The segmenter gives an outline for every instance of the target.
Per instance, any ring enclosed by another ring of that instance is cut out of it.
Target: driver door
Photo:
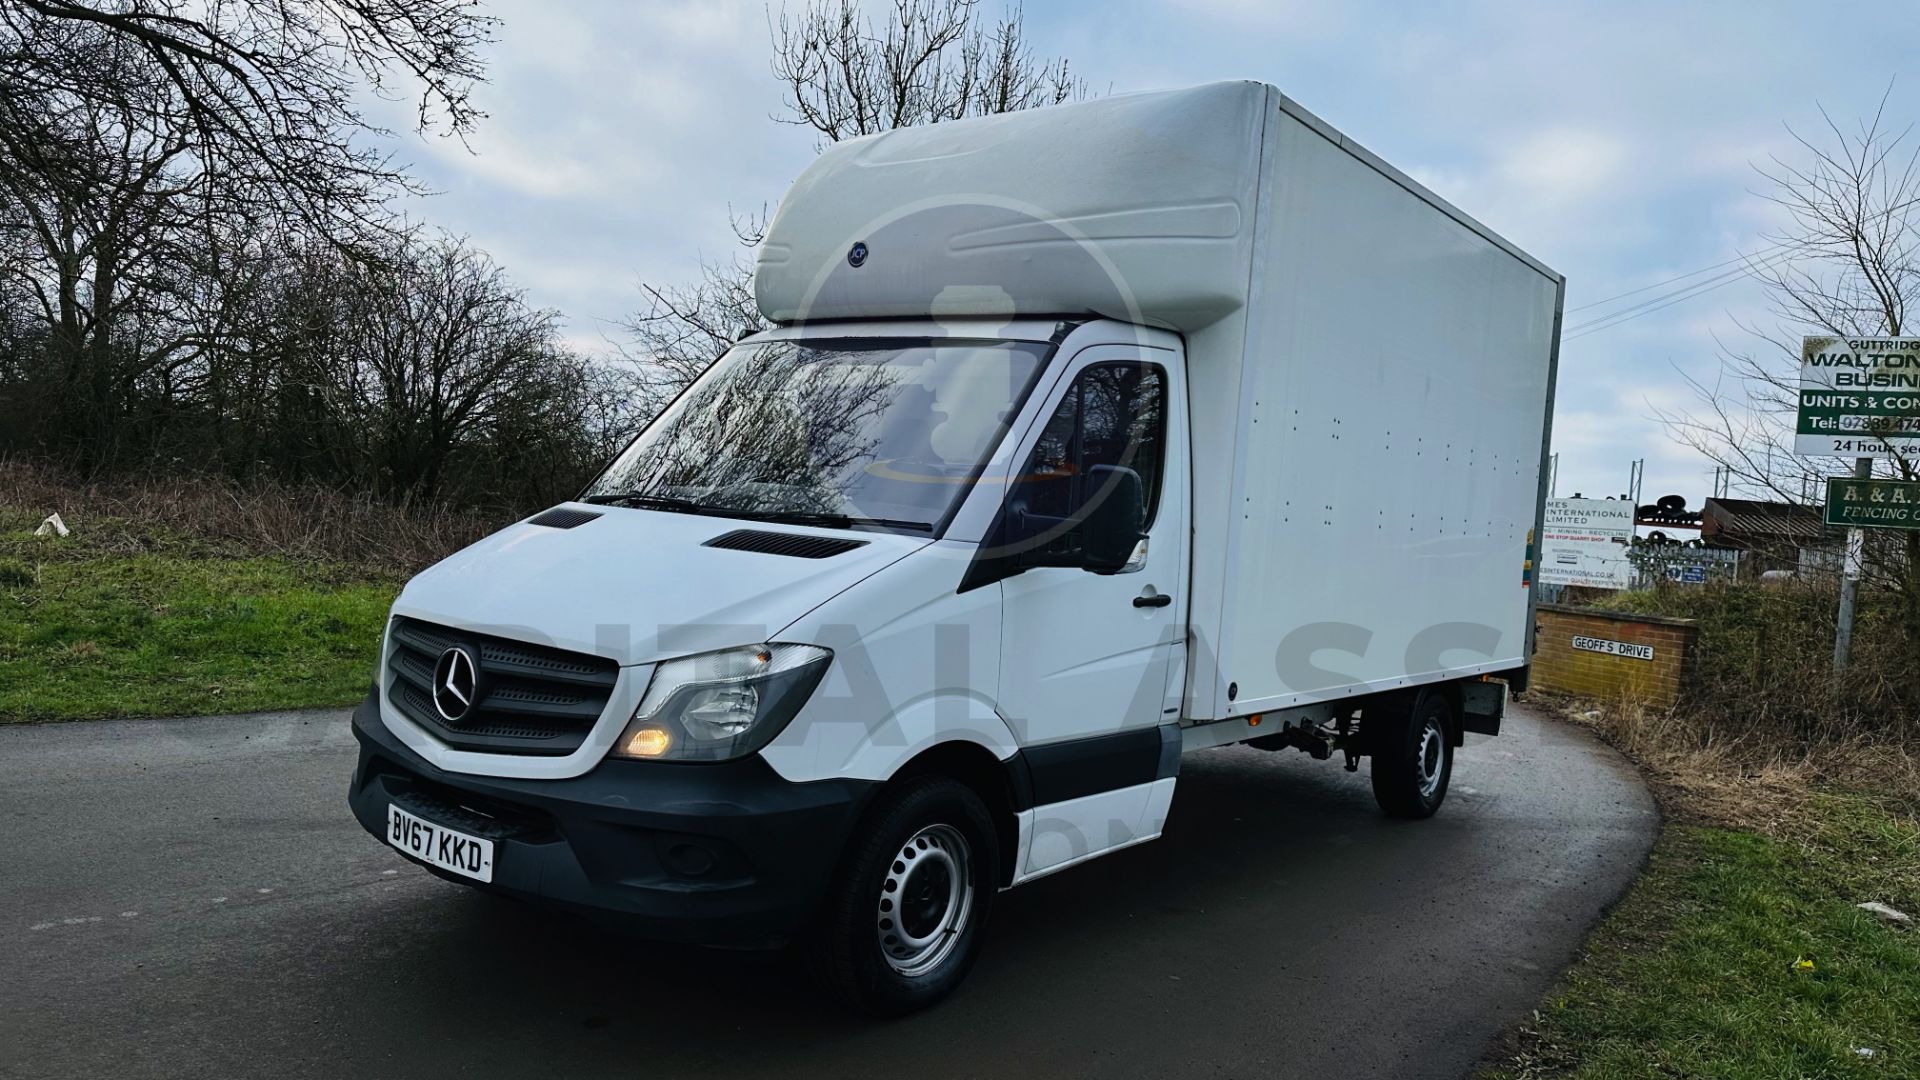
[[[1178,663],[1184,663],[1187,474],[1185,408],[1176,352],[1111,345],[1084,350],[1054,390],[1008,494],[1036,514],[1069,519],[1089,496],[1089,471],[1100,465],[1128,467],[1140,475],[1146,498],[1145,536],[1122,571],[1098,574],[1076,566],[1033,566],[1004,579],[1000,707],[1022,744],[1032,781],[1034,809],[1021,875],[1030,877],[1158,834],[1169,803],[1178,759]],[[1074,548],[1070,526],[1046,542],[1065,553]]]

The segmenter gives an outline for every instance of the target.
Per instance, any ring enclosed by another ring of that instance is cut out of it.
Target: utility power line
[[[1751,258],[1760,256],[1775,249],[1792,246],[1800,246],[1801,242],[1793,241],[1781,241],[1766,246],[1751,254],[1737,255],[1727,260],[1608,297],[1567,309],[1566,315],[1606,305],[1650,290],[1677,283],[1722,268],[1747,261]]]
[[[1637,304],[1600,315],[1563,329],[1563,342],[1603,331],[1754,275],[1814,245],[1810,240],[1783,240],[1693,271],[1569,309],[1568,314],[1600,307],[1654,290],[1685,282],[1680,288],[1658,294]],[[1905,212],[1920,203],[1920,199],[1911,199],[1878,212],[1867,221],[1883,220]],[[1709,274],[1713,275],[1697,281],[1690,280]]]
[[[1744,264],[1674,290],[1656,295],[1635,305],[1587,320],[1563,331],[1563,341],[1576,339],[1603,331],[1734,283],[1785,261],[1807,245],[1797,243],[1780,246],[1771,254],[1759,258],[1744,257]]]

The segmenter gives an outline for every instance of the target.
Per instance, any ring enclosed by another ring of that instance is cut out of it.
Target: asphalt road
[[[982,959],[959,994],[934,1011],[889,1024],[861,1024],[827,1010],[778,956],[622,943],[578,923],[440,882],[362,833],[343,803],[353,753],[345,713],[0,728],[0,1075],[40,1078],[114,1076],[819,1076],[1458,1077],[1545,993],[1589,926],[1635,875],[1656,832],[1655,806],[1629,767],[1583,734],[1515,710],[1500,739],[1471,738],[1440,816],[1424,823],[1391,822],[1375,812],[1366,776],[1300,755],[1231,748],[1187,759],[1164,838],[1004,895]]]

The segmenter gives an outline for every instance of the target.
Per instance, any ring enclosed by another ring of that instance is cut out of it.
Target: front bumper
[[[780,777],[757,755],[725,763],[673,763],[608,760],[582,776],[564,780],[529,780],[475,776],[441,771],[407,748],[381,722],[377,698],[370,696],[352,714],[360,754],[349,793],[349,805],[364,828],[384,841],[389,804],[461,832],[487,837],[495,843],[493,882],[485,884],[427,866],[448,880],[613,920],[643,937],[706,944],[764,944],[785,937],[811,915],[830,883],[845,840],[876,784],[851,779],[796,784]]]

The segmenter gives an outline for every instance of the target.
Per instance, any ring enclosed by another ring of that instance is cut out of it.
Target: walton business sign
[[[1850,338],[1823,336],[1804,338],[1794,451],[1804,456],[1887,457],[1920,451],[1920,338]]]

